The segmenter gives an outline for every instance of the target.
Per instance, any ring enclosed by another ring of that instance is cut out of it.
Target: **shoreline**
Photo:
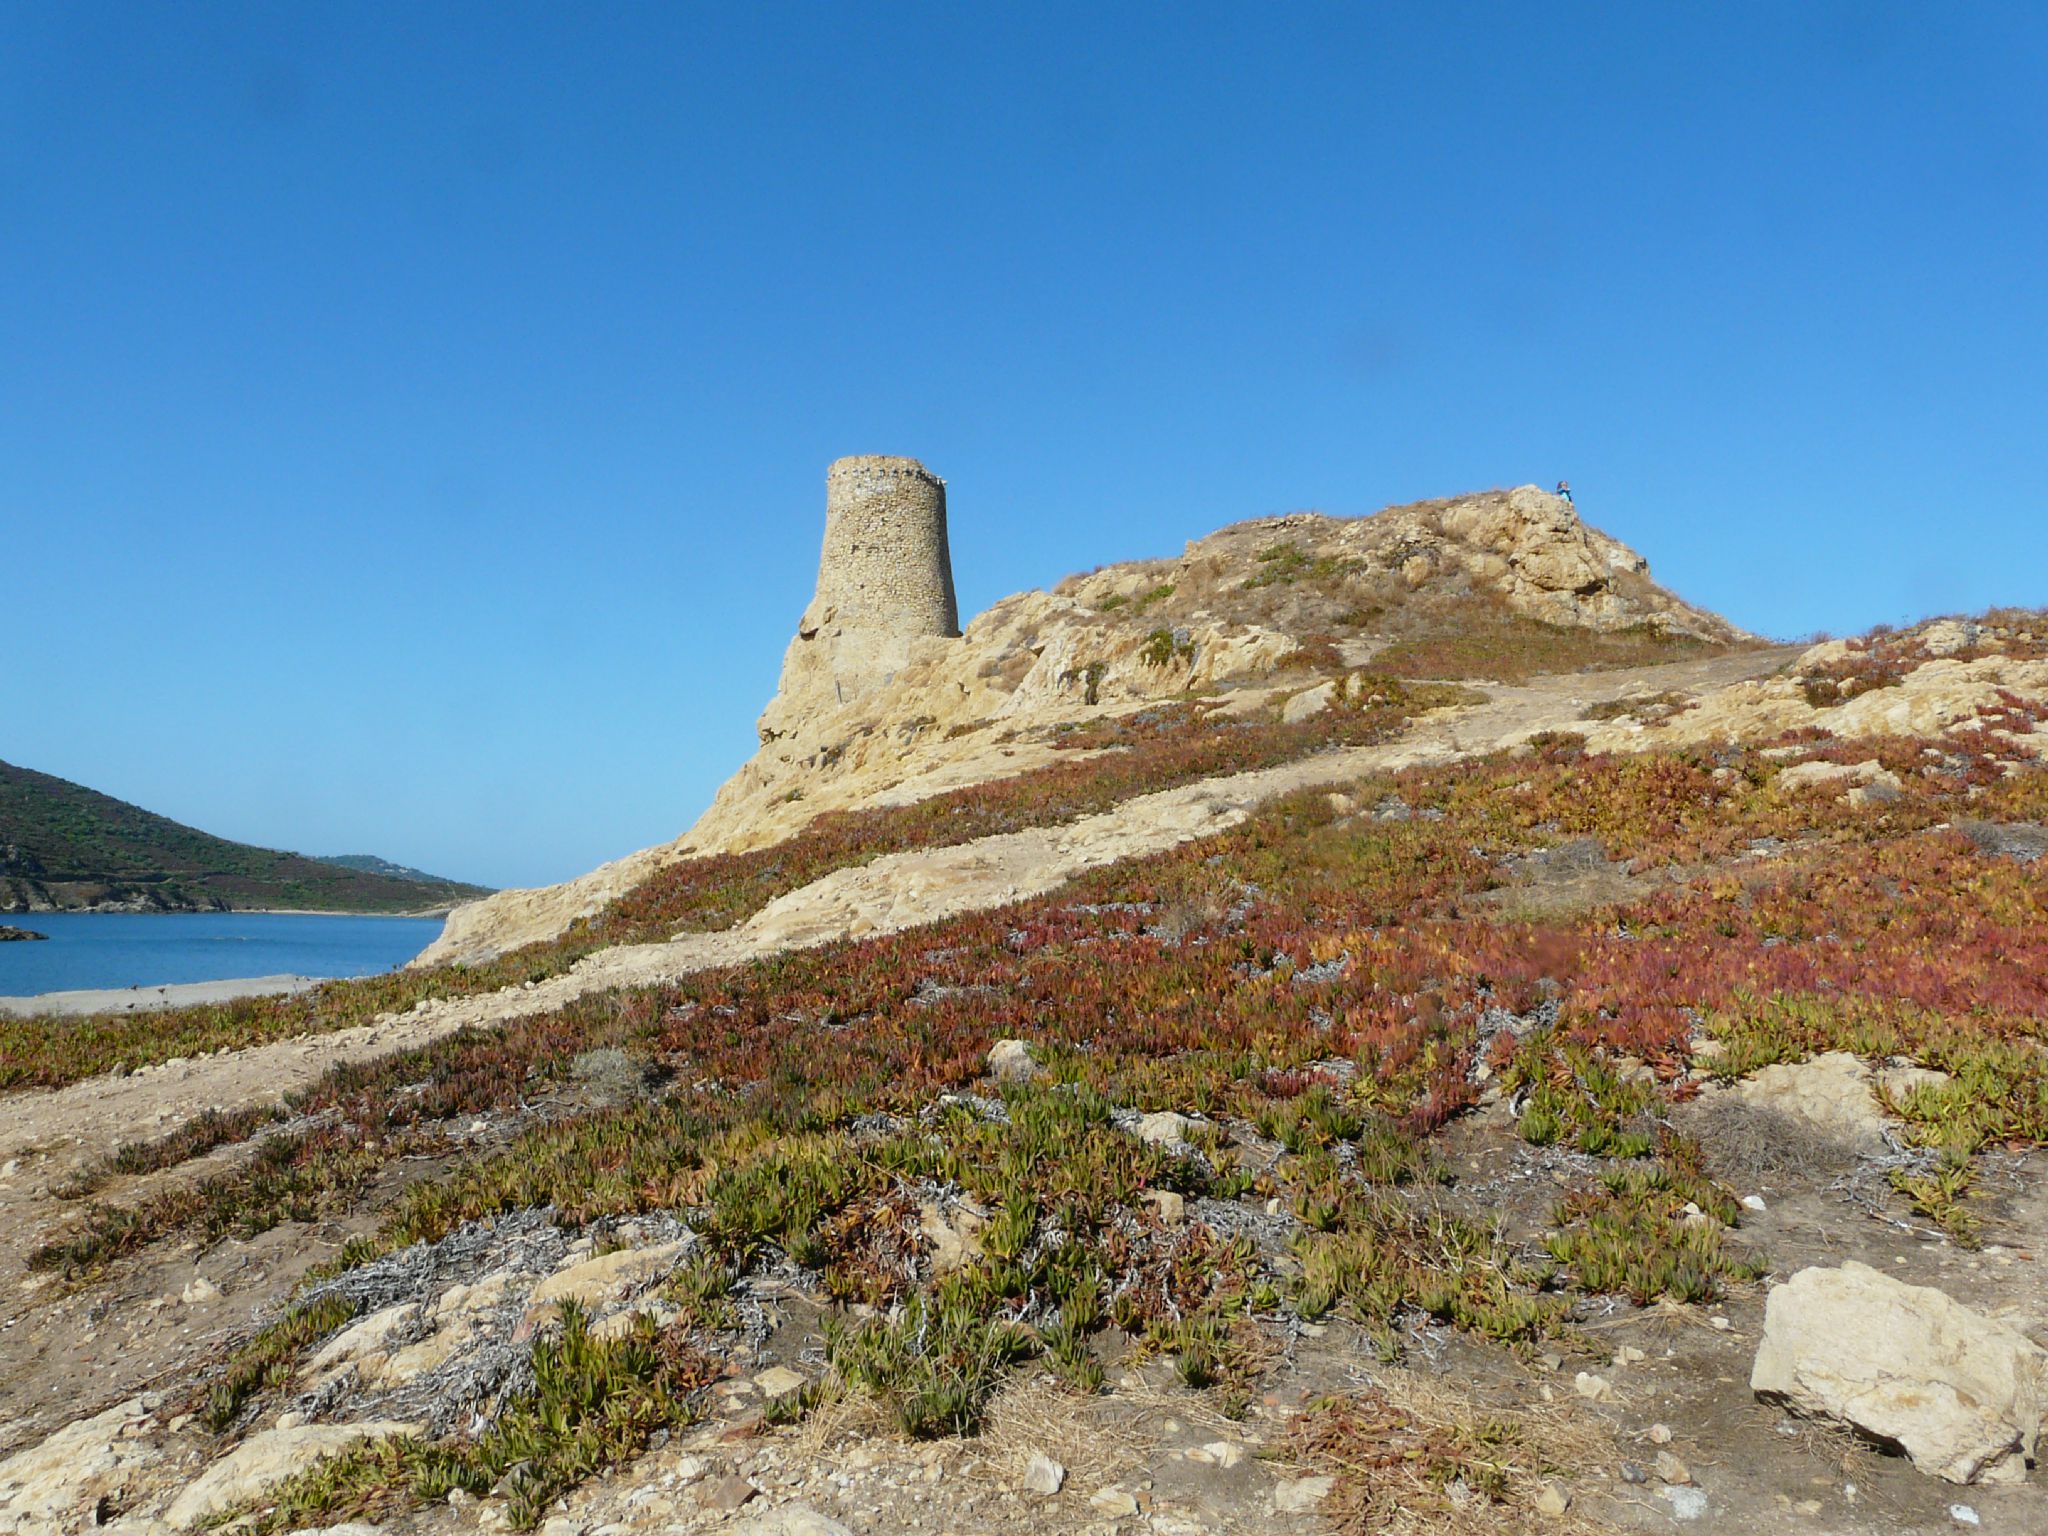
[[[454,910],[449,905],[434,908],[399,912],[371,912],[321,909],[239,908],[217,909],[130,909],[60,908],[0,913],[0,918],[32,920],[37,917],[112,916],[165,917],[275,915],[420,920],[445,919]]]
[[[102,1013],[150,1012],[197,1004],[215,1003],[250,997],[289,995],[311,990],[330,978],[278,974],[267,976],[125,987],[57,991],[28,996],[0,996],[0,1018],[24,1018],[49,1015],[80,1016]]]

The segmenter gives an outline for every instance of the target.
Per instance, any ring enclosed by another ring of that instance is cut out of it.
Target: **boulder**
[[[941,1276],[969,1266],[979,1259],[983,1250],[978,1234],[986,1221],[985,1213],[959,1200],[944,1204],[937,1201],[925,1201],[918,1206],[919,1230],[930,1246],[930,1259],[933,1275]]]
[[[1780,1112],[1863,1155],[1878,1155],[1888,1150],[1883,1131],[1886,1123],[1872,1088],[1872,1074],[1860,1058],[1849,1052],[1828,1052],[1805,1062],[1766,1066],[1729,1090],[1736,1099],[1752,1106]]]
[[[1282,710],[1281,719],[1284,724],[1297,724],[1313,718],[1329,708],[1337,694],[1337,684],[1331,680],[1298,693],[1288,699]]]
[[[277,1428],[251,1436],[227,1456],[214,1463],[189,1484],[168,1509],[163,1519],[176,1531],[201,1526],[209,1517],[253,1500],[282,1481],[367,1440],[420,1433],[420,1426],[384,1420],[345,1425],[300,1425],[289,1429]]]
[[[593,1313],[614,1302],[625,1300],[638,1290],[668,1274],[691,1245],[686,1239],[639,1248],[628,1248],[570,1264],[541,1282],[529,1299],[529,1311],[571,1299]]]
[[[1957,1483],[2021,1481],[2048,1414],[2048,1354],[2015,1328],[1967,1308],[1940,1290],[1909,1285],[1853,1260],[1837,1268],[1806,1268],[1772,1291],[1750,1385],[1760,1397],[1845,1424],[1903,1451],[1920,1471]]]

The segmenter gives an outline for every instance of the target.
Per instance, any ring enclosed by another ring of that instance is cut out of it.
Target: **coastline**
[[[445,919],[455,908],[443,905],[430,908],[397,912],[373,912],[321,909],[290,909],[245,907],[233,908],[147,909],[143,910],[80,908],[46,908],[9,913],[0,911],[0,919],[9,916],[31,920],[38,915],[83,916],[136,916],[159,917],[256,915],[280,915],[422,920],[436,918]]]
[[[189,1005],[224,1002],[240,998],[296,994],[321,985],[327,979],[290,974],[196,982],[50,992],[32,996],[0,996],[0,1018],[22,1018],[44,1015],[80,1016],[108,1012],[145,1012]]]

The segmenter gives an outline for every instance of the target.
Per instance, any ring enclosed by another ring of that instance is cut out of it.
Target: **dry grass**
[[[1820,1180],[1842,1172],[1856,1161],[1856,1151],[1783,1111],[1726,1098],[1698,1108],[1685,1117],[1685,1128],[1701,1142],[1709,1169],[1720,1179],[1746,1186],[1768,1179]]]
[[[1161,1443],[1156,1414],[1133,1408],[1130,1392],[1120,1391],[1113,1397],[1079,1398],[1046,1372],[1029,1372],[1008,1385],[991,1400],[978,1449],[987,1458],[990,1469],[1009,1486],[1018,1485],[1033,1454],[1047,1455],[1067,1468],[1068,1485],[1081,1497],[1091,1490],[1133,1478],[1150,1465]],[[1199,1408],[1180,1393],[1173,1400],[1175,1416],[1186,1423]]]
[[[1337,1483],[1321,1511],[1339,1536],[1500,1536],[1504,1532],[1540,1531],[1555,1536],[1592,1536],[1615,1528],[1588,1513],[1581,1493],[1562,1516],[1540,1513],[1534,1502],[1548,1481],[1570,1488],[1572,1475],[1608,1459],[1613,1451],[1611,1432],[1603,1421],[1574,1402],[1517,1404],[1512,1410],[1484,1403],[1448,1380],[1390,1368],[1361,1376],[1357,1390],[1316,1404],[1294,1421],[1283,1453],[1302,1469],[1335,1475]]]

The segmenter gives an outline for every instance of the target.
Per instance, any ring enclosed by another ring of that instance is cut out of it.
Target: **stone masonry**
[[[888,684],[902,670],[918,642],[958,637],[960,632],[947,535],[945,483],[913,458],[862,454],[836,460],[827,471],[827,514],[817,588],[786,654],[778,694],[759,722],[763,742],[798,731],[808,718],[859,699]]]

